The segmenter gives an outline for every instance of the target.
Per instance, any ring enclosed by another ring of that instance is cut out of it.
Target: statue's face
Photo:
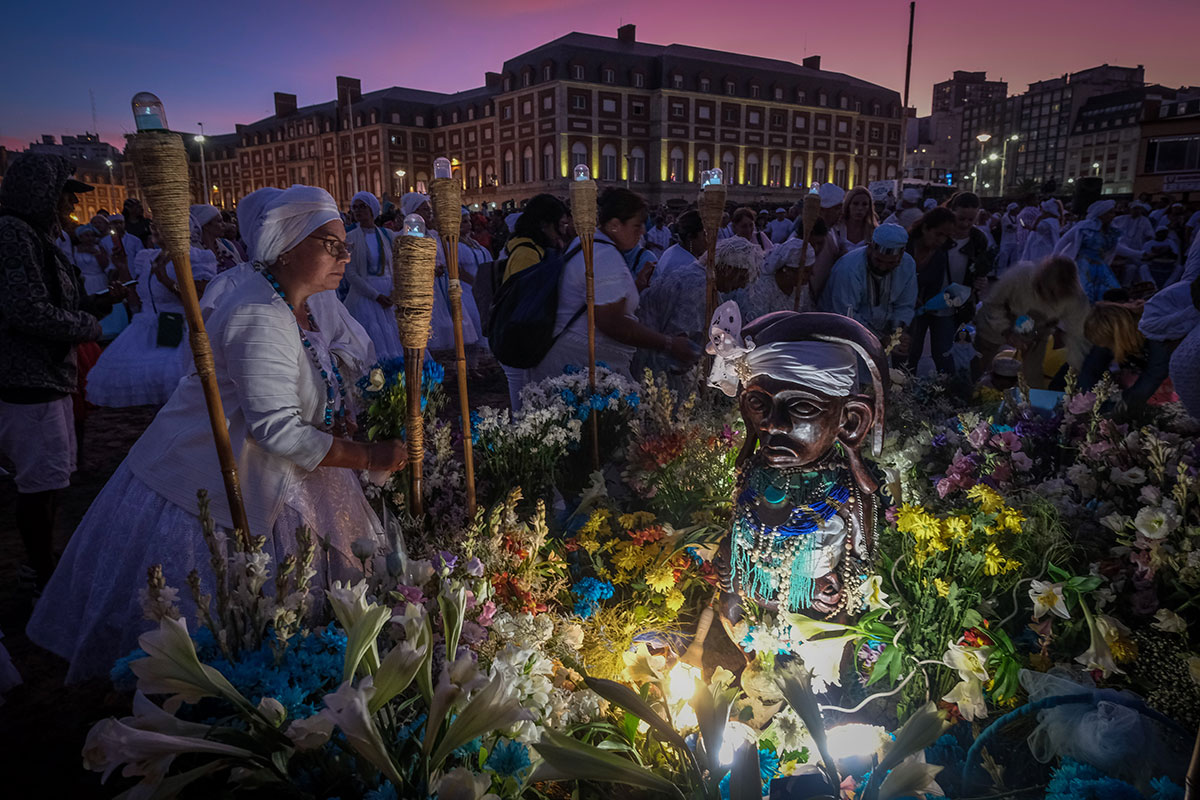
[[[827,396],[804,385],[759,375],[744,387],[740,397],[740,409],[748,429],[756,432],[762,454],[769,466],[781,469],[796,468],[816,463],[830,451],[842,431],[844,411],[848,398]]]

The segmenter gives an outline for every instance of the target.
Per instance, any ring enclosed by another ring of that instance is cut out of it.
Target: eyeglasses
[[[345,242],[335,237],[328,237],[313,235],[305,238],[314,239],[320,241],[330,255],[336,258],[349,257],[350,252]]]

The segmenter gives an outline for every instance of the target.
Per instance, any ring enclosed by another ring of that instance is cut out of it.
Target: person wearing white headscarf
[[[1040,208],[1041,212],[1025,242],[1025,247],[1018,260],[1037,263],[1054,254],[1057,245],[1061,235],[1061,224],[1062,210],[1061,203],[1054,197],[1042,202]]]
[[[490,251],[472,237],[472,223],[469,209],[464,206],[461,210],[458,250],[459,262],[459,274],[462,285],[462,312],[465,317],[469,317],[472,324],[479,334],[474,351],[468,354],[468,360],[475,366],[480,349],[488,347],[486,340],[482,335],[483,327],[480,313],[474,292],[476,282],[482,268],[493,261]]]
[[[1079,271],[1080,281],[1089,300],[1094,303],[1104,298],[1104,292],[1121,287],[1110,266],[1117,254],[1133,259],[1140,259],[1140,251],[1134,251],[1120,244],[1121,233],[1112,224],[1115,214],[1115,201],[1105,199],[1094,202],[1089,206],[1086,219],[1075,225],[1059,242],[1054,254],[1063,255],[1076,261]]]
[[[250,536],[264,538],[263,552],[272,559],[271,571],[297,549],[296,532],[301,526],[322,538],[316,550],[314,590],[326,589],[334,579],[348,579],[357,565],[349,546],[357,538],[377,539],[381,529],[360,488],[356,470],[392,471],[406,461],[402,442],[359,443],[351,440],[346,405],[354,382],[370,364],[375,354],[354,344],[368,340],[337,301],[317,303],[321,296],[330,298],[348,260],[338,208],[330,194],[316,187],[294,186],[287,190],[265,189],[245,199],[239,209],[253,260],[217,277],[206,317],[216,375],[244,501]],[[168,584],[180,586],[193,568],[200,567],[202,592],[214,594],[210,555],[196,511],[196,491],[207,491],[210,514],[220,536],[231,537],[233,524],[200,380],[195,374],[186,377],[85,514],[26,628],[31,640],[69,660],[68,682],[107,673],[115,658],[128,652],[151,623],[145,622],[136,586],[143,585],[148,568],[160,564]],[[189,592],[176,599],[185,618],[197,615]]]
[[[405,217],[415,213],[422,218],[426,226],[426,235],[433,237],[437,245],[434,303],[428,351],[443,360],[450,357],[450,352],[455,348],[454,329],[450,308],[449,283],[443,246],[438,233],[433,227],[433,213],[429,198],[421,193],[409,192],[401,198],[401,213]],[[465,348],[474,348],[479,344],[482,334],[475,322],[464,310],[462,317],[463,340]],[[464,291],[464,309],[466,304]]]
[[[798,311],[815,311],[811,290],[811,279],[817,255],[813,245],[809,244],[803,248],[803,262],[801,257],[804,243],[801,239],[791,239],[775,249],[762,260],[762,276],[748,287],[739,303],[745,320],[750,321],[774,311],[797,311],[796,292],[800,293]]]
[[[638,319],[650,329],[670,337],[685,336],[700,347],[708,340],[707,295],[707,269],[694,259],[690,264],[676,268],[670,275],[643,291],[637,313]],[[736,236],[717,243],[716,252],[715,281],[720,303],[744,294],[743,290],[754,284],[762,271],[763,255],[761,249],[742,237]],[[686,368],[662,350],[638,349],[637,366],[676,375]],[[643,370],[635,367],[635,375]]]
[[[344,301],[349,312],[365,329],[373,342],[378,356],[387,359],[402,356],[403,350],[393,307],[393,245],[395,233],[375,224],[380,206],[379,202],[370,192],[358,192],[351,201],[350,212],[356,226],[346,233],[346,240],[351,256],[345,275],[349,290]]]
[[[105,248],[114,264],[123,265],[132,275],[132,266],[138,253],[145,248],[138,236],[126,232],[124,216],[118,213],[110,214],[107,218],[111,226],[111,232],[102,238],[100,243]]]
[[[1121,243],[1134,250],[1141,250],[1155,235],[1155,227],[1147,215],[1150,209],[1148,205],[1140,201],[1135,201],[1130,204],[1128,213],[1116,217],[1113,221],[1113,226],[1121,232]]]
[[[241,260],[238,253],[228,243],[224,243],[222,238],[225,231],[225,223],[219,209],[211,205],[198,204],[190,206],[189,221],[192,248],[202,248],[213,256],[216,262],[218,272],[226,270],[236,265]]]
[[[1017,215],[1020,206],[1014,202],[1008,204],[1004,213],[999,217],[1000,240],[995,267],[996,274],[1000,275],[1014,262],[1020,260],[1021,250],[1018,240],[1019,225]]]
[[[896,224],[908,230],[924,213],[921,206],[922,198],[922,193],[920,189],[915,187],[907,187],[902,191],[899,206],[893,214],[883,221],[887,223]]]

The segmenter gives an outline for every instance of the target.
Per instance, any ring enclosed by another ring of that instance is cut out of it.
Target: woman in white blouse
[[[354,382],[375,359],[370,340],[333,294],[349,258],[336,202],[322,189],[295,185],[288,190],[262,189],[245,198],[238,207],[253,262],[221,274],[208,285],[204,300],[206,323],[252,536],[263,536],[274,566],[295,549],[295,530],[304,525],[329,545],[317,549],[315,588],[344,576],[355,561],[349,549],[352,540],[380,535],[380,526],[363,495],[355,470],[396,470],[406,462],[403,442],[359,443],[348,438],[353,429],[345,401]],[[143,618],[138,594],[150,566],[161,563],[167,583],[183,588],[189,572],[197,567],[206,593],[213,591],[209,554],[197,517],[196,490],[207,490],[211,515],[220,532],[228,536],[232,523],[199,377],[186,377],[86,513],[36,608],[27,629],[31,640],[71,661],[68,682],[107,672],[116,658],[129,652],[149,625]],[[189,591],[183,590],[177,601],[185,616],[195,615]]]
[[[635,350],[640,348],[664,353],[686,367],[698,360],[699,350],[686,336],[660,333],[639,322],[636,316],[640,295],[622,253],[637,246],[644,234],[648,208],[642,196],[623,188],[612,188],[605,192],[598,203],[598,225],[593,246],[596,359],[614,371],[630,377],[630,366]],[[562,374],[567,365],[585,369],[588,365],[585,272],[584,258],[577,238],[567,249],[568,260],[560,277],[555,341],[541,363],[531,371],[533,381]]]

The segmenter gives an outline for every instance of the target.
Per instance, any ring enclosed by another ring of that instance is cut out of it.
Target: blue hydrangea
[[[527,747],[522,743],[507,739],[501,739],[496,744],[486,761],[486,767],[502,777],[521,777],[521,773],[531,767],[531,761]]]
[[[389,359],[382,359],[371,367],[355,384],[365,398],[372,400],[388,389],[404,384],[404,375],[405,361],[402,355]],[[427,359],[423,362],[421,383],[422,395],[422,409],[424,410],[428,393],[436,386],[440,386],[444,381],[445,372],[442,366],[431,359]],[[384,386],[377,390],[369,389],[370,373],[375,369],[379,369],[384,375]]]
[[[1092,766],[1065,757],[1058,768],[1053,771],[1046,792],[1046,800],[1141,800],[1141,793],[1128,783],[1109,777]]]
[[[1151,779],[1150,784],[1153,791],[1152,800],[1183,800],[1185,794],[1183,788],[1176,784],[1167,777],[1163,776],[1162,777]]]
[[[574,613],[583,618],[589,618],[595,611],[602,600],[610,599],[614,593],[614,587],[611,582],[591,577],[585,577],[574,584],[571,590],[576,599],[574,606]]]
[[[400,800],[398,791],[394,785],[389,781],[385,779],[378,788],[369,791],[364,794],[363,800]]]

